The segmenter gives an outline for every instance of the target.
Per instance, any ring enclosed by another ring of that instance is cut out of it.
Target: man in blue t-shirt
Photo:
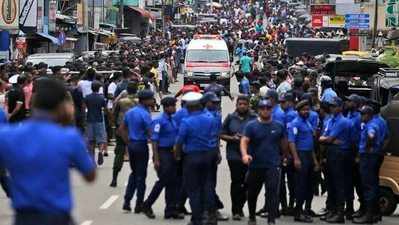
[[[247,75],[251,72],[252,68],[252,58],[248,56],[246,52],[242,54],[244,55],[240,58],[240,70],[244,75],[245,76],[249,76]]]
[[[272,120],[272,112],[273,104],[268,100],[261,100],[258,105],[258,118],[248,123],[246,127],[240,144],[243,163],[249,166],[249,170],[247,179],[248,191],[249,225],[256,224],[256,204],[258,196],[263,184],[266,182],[267,204],[269,206],[268,223],[273,225],[278,215],[279,198],[278,198],[280,179],[282,154],[285,158],[288,154],[288,143],[286,135],[286,131],[284,125],[276,121]]]
[[[68,225],[72,223],[71,213],[72,209],[72,202],[69,166],[73,165],[82,174],[86,181],[91,182],[95,180],[95,166],[89,156],[84,140],[77,129],[68,126],[73,122],[73,104],[70,100],[65,85],[55,79],[45,78],[38,80],[35,84],[35,99],[33,103],[32,118],[18,125],[6,125],[0,129],[0,167],[5,168],[10,176],[10,187],[12,206],[15,212],[15,225]]]
[[[92,93],[86,96],[84,100],[85,105],[87,109],[87,115],[86,119],[87,125],[86,129],[87,133],[87,137],[90,145],[90,149],[89,149],[94,161],[95,155],[95,148],[97,144],[99,146],[98,159],[98,165],[103,165],[103,154],[105,154],[107,150],[107,136],[105,128],[104,117],[103,110],[106,110],[106,100],[103,95],[99,93],[100,88],[103,87],[101,83],[97,81],[93,81],[91,87]]]

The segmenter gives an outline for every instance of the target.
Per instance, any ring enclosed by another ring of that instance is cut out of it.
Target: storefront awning
[[[58,38],[55,37],[49,34],[45,33],[37,32],[36,34],[51,41],[52,43],[56,45],[60,45]]]
[[[128,8],[139,13],[142,16],[146,18],[154,20],[155,19],[153,15],[152,16],[151,12],[142,8],[137,7],[133,7],[129,6]]]

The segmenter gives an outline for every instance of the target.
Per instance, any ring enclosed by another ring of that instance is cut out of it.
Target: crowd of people
[[[230,219],[218,211],[225,206],[216,191],[218,166],[222,158],[221,142],[226,142],[225,153],[231,176],[230,193],[232,220],[244,219],[244,204],[248,204],[248,225],[256,225],[256,216],[267,217],[269,224],[274,224],[280,216],[293,216],[295,221],[309,223],[317,216],[329,223],[343,223],[346,219],[358,223],[373,223],[381,220],[378,202],[378,172],[383,160],[383,147],[389,136],[386,122],[379,114],[380,105],[357,94],[346,96],[344,92],[334,90],[334,81],[323,75],[317,85],[324,59],[317,59],[305,53],[300,57],[292,57],[285,52],[284,40],[289,37],[345,37],[343,30],[328,34],[310,28],[305,20],[296,17],[295,10],[282,1],[265,1],[263,5],[241,0],[228,0],[221,9],[209,6],[200,9],[218,16],[219,22],[199,24],[195,30],[169,27],[165,35],[157,33],[139,43],[118,43],[114,52],[104,56],[101,52],[61,67],[49,68],[44,62],[36,65],[13,62],[0,66],[0,136],[2,143],[0,150],[0,183],[12,201],[16,214],[15,225],[38,224],[42,225],[71,224],[71,200],[69,186],[68,166],[74,165],[89,182],[95,180],[95,167],[103,164],[110,148],[114,150],[113,172],[110,187],[118,187],[118,177],[128,153],[131,171],[124,198],[123,211],[132,211],[131,200],[136,196],[134,213],[142,213],[151,219],[156,217],[151,207],[165,188],[164,219],[182,219],[189,213],[184,204],[189,199],[192,225],[215,224],[219,221]],[[177,81],[186,47],[194,34],[220,34],[227,43],[231,56],[237,60],[234,66],[240,92],[238,96],[217,83],[217,77],[212,74],[210,84],[202,91],[196,83],[188,83],[172,98],[169,84]],[[145,199],[147,169],[151,155],[158,179]],[[312,209],[313,196],[328,195],[324,212],[317,215]],[[235,105],[235,110],[222,119],[221,99],[227,94]],[[256,203],[263,185],[265,189],[265,205],[258,211]],[[355,190],[361,207],[354,210]],[[36,199],[37,193],[46,193],[46,199]],[[176,106],[181,95],[181,107]],[[161,111],[162,105],[162,112],[156,116],[151,113]]]

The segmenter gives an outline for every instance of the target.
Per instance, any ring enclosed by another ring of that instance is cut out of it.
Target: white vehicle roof
[[[194,39],[196,40],[191,40],[187,48],[187,50],[194,50],[192,49],[201,50],[206,50],[204,49],[211,50],[228,50],[227,45],[224,40],[219,40],[201,39]]]
[[[72,53],[46,53],[44,54],[40,53],[38,54],[33,54],[28,56],[26,62],[31,62],[33,65],[38,64],[42,62],[46,63],[49,67],[59,66],[63,66],[68,62],[72,62],[74,59],[74,54]]]
[[[73,58],[74,54],[72,53],[36,53],[38,54],[33,54],[28,56],[28,58],[34,59],[39,58],[53,59],[54,58]]]

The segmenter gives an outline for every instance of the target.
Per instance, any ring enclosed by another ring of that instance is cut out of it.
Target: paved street
[[[111,154],[105,161],[104,165],[98,168],[98,178],[94,185],[87,185],[75,172],[72,177],[72,183],[75,202],[75,206],[74,215],[77,225],[148,225],[146,224],[168,225],[172,224],[179,225],[188,224],[188,217],[182,221],[163,220],[163,215],[164,199],[163,194],[153,207],[154,211],[157,216],[156,220],[149,220],[143,215],[129,214],[125,214],[121,211],[124,192],[130,169],[126,162],[119,178],[119,183],[117,188],[110,188],[109,185],[111,178],[113,154]],[[230,214],[230,209],[231,205],[229,196],[230,176],[226,161],[224,160],[221,165],[219,170],[217,191],[225,205],[224,213]],[[0,225],[9,225],[12,221],[12,212],[9,207],[9,202],[4,193],[0,191]],[[151,161],[150,163],[147,181],[147,195],[156,180],[156,176]],[[382,224],[389,225],[399,224],[399,212],[397,211],[394,217],[385,217]],[[224,115],[234,109],[234,104],[227,98],[223,98],[223,111]],[[316,212],[324,206],[325,196],[315,198],[313,204],[313,208]],[[293,218],[283,218],[278,221],[279,224],[293,224]],[[219,224],[231,224],[235,225],[242,224],[246,224],[246,220],[240,222],[230,221],[226,222],[222,222]],[[237,95],[236,83],[233,81],[232,86],[233,94]],[[176,92],[181,83],[172,86],[171,91]],[[257,224],[266,224],[266,220],[260,218]],[[260,208],[263,204],[263,195],[262,194],[258,205]],[[323,224],[317,218],[315,224]],[[114,148],[110,147],[111,151]]]

